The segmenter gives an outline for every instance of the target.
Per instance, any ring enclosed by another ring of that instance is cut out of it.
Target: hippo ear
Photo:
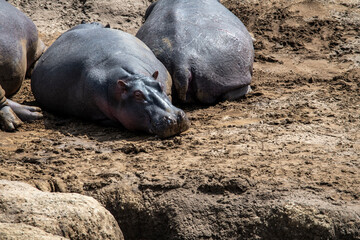
[[[155,71],[152,76],[155,80],[156,80],[159,74],[159,72],[157,71]]]
[[[128,87],[127,83],[126,82],[122,80],[118,80],[117,85],[117,89],[118,91],[121,95],[127,93]]]

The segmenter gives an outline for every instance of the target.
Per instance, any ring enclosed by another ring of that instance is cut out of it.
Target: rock
[[[0,233],[1,239],[6,240],[25,240],[23,239],[30,240],[68,240],[68,238],[65,238],[58,236],[53,235],[46,232],[36,227],[33,227],[25,224],[19,223],[0,223]]]
[[[180,186],[176,188],[165,188],[166,180],[160,180],[156,182],[156,188],[134,188],[134,185],[125,186],[125,182],[110,185],[92,193],[94,197],[107,206],[119,223],[127,239],[345,239],[359,239],[360,233],[360,209],[357,205],[346,203],[340,206],[339,202],[332,204],[328,203],[318,196],[301,191],[294,193],[276,193],[262,189],[260,194],[252,185],[247,185],[247,191],[229,191],[235,188],[227,188],[229,182],[241,182],[242,178],[233,181],[223,181],[218,185],[224,187],[223,193],[219,195],[219,191],[198,191]]]
[[[43,192],[24,183],[4,180],[0,180],[0,215],[0,223],[21,223],[41,229],[47,233],[60,236],[71,239],[92,239],[96,240],[105,239],[123,239],[122,233],[114,217],[93,198],[73,193],[55,193]],[[28,227],[20,226],[24,230],[23,234],[29,234],[33,230]],[[18,229],[14,234],[21,234],[22,231]],[[13,228],[9,224],[6,228]]]

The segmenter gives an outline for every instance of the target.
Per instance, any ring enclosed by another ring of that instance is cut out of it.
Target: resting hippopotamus
[[[45,49],[45,45],[38,37],[37,29],[33,22],[15,7],[3,0],[0,0],[0,124],[5,131],[13,131],[24,121],[30,121],[43,117],[38,107],[25,106],[17,103],[6,98],[15,94],[20,88],[28,70],[32,65],[41,55]]]
[[[62,34],[42,56],[35,66],[32,76],[31,87],[37,101],[43,109],[109,124],[110,123],[121,123],[125,128],[135,131],[143,131],[163,137],[174,135],[188,129],[189,125],[188,119],[183,111],[173,106],[167,95],[171,90],[171,77],[164,66],[144,43],[132,35],[118,30],[107,28],[97,22],[90,24],[81,24]]]
[[[217,0],[159,0],[148,7],[145,16],[146,22],[135,35],[140,39],[152,50],[157,57],[166,67],[172,76],[174,87],[174,98],[186,103],[196,101],[207,104],[212,104],[224,100],[234,100],[240,98],[250,91],[254,54],[253,41],[248,31],[241,21]]]

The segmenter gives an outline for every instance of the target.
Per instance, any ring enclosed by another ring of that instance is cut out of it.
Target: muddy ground
[[[254,91],[245,98],[234,102],[222,102],[213,106],[180,106],[186,111],[192,124],[190,129],[178,136],[163,140],[153,136],[130,132],[122,128],[111,128],[45,112],[45,119],[24,125],[15,133],[0,132],[0,178],[27,182],[45,191],[75,192],[95,197],[116,217],[126,239],[360,239],[360,69],[360,0],[296,0],[292,1],[280,0],[263,1],[255,0],[223,0],[222,3],[241,19],[256,39],[254,73],[252,86]],[[11,0],[10,2],[25,12],[36,24],[44,41],[50,45],[62,32],[84,20],[108,23],[113,27],[135,34],[142,22],[142,16],[150,2],[144,0],[94,1],[43,1]],[[21,103],[36,104],[31,93],[30,82],[27,78],[22,89],[13,99]]]

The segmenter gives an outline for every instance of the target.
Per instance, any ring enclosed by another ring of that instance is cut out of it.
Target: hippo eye
[[[134,98],[138,101],[144,101],[145,100],[145,96],[144,95],[141,91],[137,90],[138,91],[134,91]]]

